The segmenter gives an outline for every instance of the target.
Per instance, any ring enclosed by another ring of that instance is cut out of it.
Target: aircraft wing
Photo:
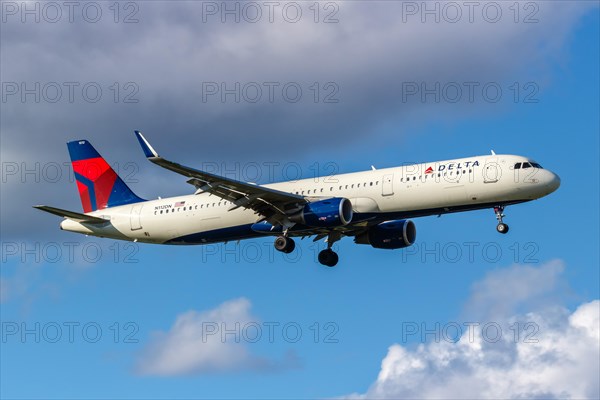
[[[101,224],[111,222],[105,219],[84,214],[66,210],[47,206],[41,205],[35,205],[34,208],[59,216],[78,222],[84,223],[97,224]]]
[[[308,201],[305,197],[291,193],[268,188],[258,185],[239,181],[188,167],[162,158],[153,148],[139,131],[134,132],[148,160],[162,167],[191,178],[187,182],[195,186],[199,192],[207,192],[231,202],[233,206],[228,210],[233,210],[240,207],[248,208],[253,210],[273,225],[278,224],[285,226],[290,226],[289,215],[300,210]]]

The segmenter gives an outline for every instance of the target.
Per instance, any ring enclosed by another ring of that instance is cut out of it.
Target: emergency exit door
[[[382,196],[389,196],[394,194],[393,187],[393,174],[388,174],[383,176],[382,183]]]

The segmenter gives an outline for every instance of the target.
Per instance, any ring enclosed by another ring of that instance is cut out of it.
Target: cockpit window
[[[521,163],[517,163],[514,165],[514,169],[520,169],[521,167]]]
[[[532,162],[531,165],[535,168],[543,169],[543,168],[540,164]]]
[[[531,168],[531,164],[527,162],[523,163],[522,167],[523,169],[527,168]]]

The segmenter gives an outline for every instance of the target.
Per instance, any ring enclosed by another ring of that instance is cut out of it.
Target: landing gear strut
[[[274,244],[275,249],[282,252],[287,254],[292,252],[295,248],[295,243],[293,239],[286,236],[278,236],[275,241]]]
[[[506,234],[509,230],[509,226],[507,224],[503,223],[503,218],[505,215],[503,214],[504,208],[504,206],[497,206],[493,208],[496,215],[496,219],[498,220],[498,224],[496,228],[498,232],[502,234]]]

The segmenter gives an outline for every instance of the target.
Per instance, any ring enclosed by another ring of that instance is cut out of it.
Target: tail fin
[[[145,201],[134,194],[120,177],[116,173],[87,140],[78,140],[66,143],[68,148],[76,181],[84,212],[89,212],[110,207]]]

